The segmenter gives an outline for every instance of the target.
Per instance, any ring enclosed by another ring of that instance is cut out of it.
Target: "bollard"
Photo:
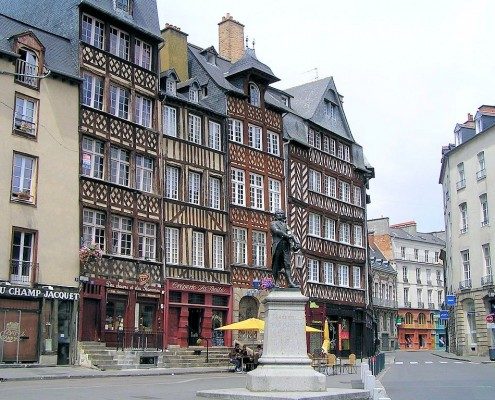
[[[364,382],[366,375],[370,372],[368,364],[364,363],[362,363],[361,366],[361,382],[365,383]]]
[[[368,374],[365,379],[364,385],[366,390],[368,390],[372,393],[375,386],[375,378],[372,374]]]

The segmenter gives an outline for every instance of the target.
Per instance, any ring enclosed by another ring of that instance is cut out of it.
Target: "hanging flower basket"
[[[102,256],[103,253],[98,244],[91,244],[89,245],[85,245],[80,248],[79,252],[79,256],[80,260],[83,264],[94,261],[101,260]]]
[[[274,288],[275,287],[275,283],[272,277],[265,277],[261,279],[260,288],[263,290],[270,290]]]

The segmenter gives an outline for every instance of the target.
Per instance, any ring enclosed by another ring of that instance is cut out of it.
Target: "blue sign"
[[[440,313],[440,319],[443,320],[448,320],[449,318],[449,314],[448,310],[441,310]]]
[[[456,304],[456,296],[454,295],[447,295],[446,298],[446,303],[448,306],[452,306]]]

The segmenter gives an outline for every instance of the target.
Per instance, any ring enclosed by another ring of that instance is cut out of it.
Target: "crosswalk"
[[[457,361],[395,361],[394,364],[397,365],[412,365],[433,364],[463,364],[478,365],[481,363],[477,362]]]

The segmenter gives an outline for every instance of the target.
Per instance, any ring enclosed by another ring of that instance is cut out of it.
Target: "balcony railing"
[[[486,176],[486,169],[482,169],[482,170],[476,172],[476,176],[478,182],[479,181],[485,178]]]
[[[403,281],[404,283],[408,283],[408,278],[407,277],[403,277]]]
[[[421,279],[417,278],[417,283],[420,284],[422,283]]]
[[[467,233],[467,227],[464,227],[460,229],[460,234],[464,234]]]
[[[466,279],[468,280],[460,281],[459,284],[459,289],[462,290],[471,289],[472,287],[472,283],[471,279]]]
[[[411,308],[411,302],[409,301],[405,301],[404,303],[404,307],[407,308]]]
[[[493,285],[493,275],[486,275],[488,276],[483,276],[481,279],[481,284],[482,286]]]
[[[16,64],[16,81],[34,87],[38,87],[38,82],[39,78],[37,77],[38,73],[38,69],[37,65],[29,63],[22,59],[17,59]]]
[[[422,308],[421,309],[425,308],[425,306],[424,302],[422,302],[418,301],[418,308]]]
[[[14,128],[18,131],[32,135],[35,135],[36,131],[36,123],[27,119],[26,120],[24,115],[22,115],[21,118],[17,117],[15,117],[14,122]]]
[[[432,286],[432,281],[431,280],[427,280],[427,284],[428,286]]]
[[[385,299],[377,297],[373,297],[373,305],[380,307],[395,308],[397,308],[397,301],[395,300]]]
[[[437,286],[443,286],[443,280],[439,279],[437,279]]]
[[[10,282],[14,284],[23,285],[31,285],[37,282],[38,263],[34,263],[30,261],[10,260]]]
[[[434,308],[435,310],[435,304],[433,303],[428,303],[428,308],[433,310]]]
[[[457,190],[460,190],[466,187],[466,180],[464,179],[461,180],[456,183],[456,186]]]
[[[481,222],[481,227],[483,227],[489,225],[489,221],[488,220],[484,220],[482,221]]]
[[[405,254],[405,255],[400,252],[394,252],[394,257],[398,260],[410,261],[427,263],[434,264],[438,264],[441,262],[438,260],[434,261],[434,254],[432,254],[427,257],[426,257],[422,254],[418,254],[417,257],[413,254]]]

